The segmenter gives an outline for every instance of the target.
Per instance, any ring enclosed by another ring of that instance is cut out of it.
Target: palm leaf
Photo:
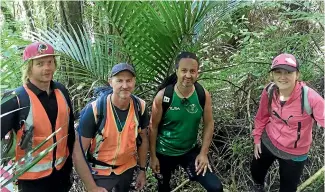
[[[13,168],[19,166],[19,164],[23,162],[28,157],[32,155],[32,153],[33,153],[39,149],[54,136],[60,131],[62,127],[60,127],[60,128],[47,137],[47,138],[34,148],[29,151],[25,156],[18,160],[7,169],[6,168],[6,172],[7,172]],[[2,178],[2,175],[1,176]]]
[[[76,29],[72,30],[74,34],[68,34],[66,30],[59,28],[55,30],[43,31],[39,31],[31,34],[35,38],[47,42],[53,45],[56,50],[64,53],[64,62],[60,64],[66,68],[64,75],[77,81],[87,82],[88,88],[93,81],[106,82],[112,65],[122,61],[126,61],[129,56],[137,71],[137,82],[142,86],[141,90],[149,90],[162,82],[165,78],[173,69],[173,61],[178,52],[185,48],[191,47],[195,38],[195,33],[199,34],[206,29],[202,25],[204,19],[208,18],[209,12],[214,11],[217,6],[221,9],[225,8],[230,4],[229,2],[191,1],[167,2],[162,1],[146,2],[110,1],[101,1],[95,3],[96,7],[94,10],[106,11],[106,14],[99,14],[98,18],[101,25],[113,26],[114,35],[108,36],[104,34],[94,34],[89,32],[83,27],[79,28],[80,33],[76,33]],[[123,54],[126,57],[118,57]],[[106,54],[109,49],[110,54]]]
[[[28,107],[30,106],[25,106],[27,107],[22,107],[8,112],[0,115],[0,118],[4,118],[3,117],[8,115],[17,111],[19,111]]]
[[[2,187],[3,187],[16,180],[17,179],[27,171],[35,165],[50,152],[57,146],[57,144],[61,142],[66,136],[62,138],[55,143],[53,144],[48,148],[39,153],[32,161],[26,164],[25,164],[16,171],[16,175],[15,173],[14,176],[2,184],[1,183]],[[6,180],[1,180],[4,181]]]

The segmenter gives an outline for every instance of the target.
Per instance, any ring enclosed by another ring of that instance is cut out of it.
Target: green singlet
[[[188,99],[187,104],[181,104],[182,100],[174,91],[171,105],[162,118],[160,126],[158,129],[157,141],[156,146],[156,151],[161,154],[171,156],[179,156],[184,154],[190,150],[196,145],[199,126],[203,114],[203,110],[199,102],[198,96],[196,90]]]

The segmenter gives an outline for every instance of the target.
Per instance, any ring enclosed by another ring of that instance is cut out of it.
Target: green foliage
[[[6,89],[12,89],[16,87],[21,84],[21,72],[20,70],[23,64],[22,59],[22,54],[24,47],[31,41],[22,40],[21,35],[20,33],[14,33],[9,29],[5,27],[1,31],[1,39],[0,54],[1,52],[0,59],[0,73],[1,71],[0,78],[0,87],[2,91]]]
[[[85,1],[83,5],[83,22],[73,34],[69,34],[58,24],[60,14],[56,14],[58,2],[53,2],[46,4],[42,2],[34,2],[33,15],[42,14],[42,16],[34,18],[36,25],[39,29],[29,39],[38,39],[52,44],[62,55],[59,59],[60,67],[55,75],[56,79],[69,85],[69,90],[76,107],[83,107],[84,102],[89,97],[92,87],[106,83],[112,66],[119,62],[129,62],[135,65],[137,73],[137,94],[150,101],[158,86],[170,73],[174,71],[173,60],[179,51],[186,50],[197,52],[201,58],[200,75],[200,82],[211,92],[216,124],[216,134],[226,133],[229,139],[224,140],[226,155],[219,153],[219,149],[213,151],[218,172],[226,186],[233,191],[249,191],[248,184],[240,181],[249,181],[248,170],[251,154],[250,148],[253,142],[248,139],[253,126],[252,121],[257,108],[258,101],[261,90],[269,81],[269,69],[273,57],[282,52],[293,53],[298,59],[301,66],[301,79],[305,81],[317,82],[319,77],[324,77],[323,37],[324,27],[323,17],[324,13],[324,3],[319,1],[259,1],[255,2],[243,1],[140,1],[135,2],[127,1]],[[20,69],[22,49],[28,42],[21,39],[23,24],[16,22],[17,32],[11,33],[12,28],[5,27],[1,36],[1,88],[14,88],[20,84]],[[149,174],[148,179],[150,183],[147,189],[155,191],[155,179]],[[180,184],[184,179],[183,175],[174,179],[174,184]],[[232,164],[230,170],[226,170],[223,160]],[[196,189],[192,184],[180,190]],[[313,171],[320,163],[307,167]],[[44,16],[44,7],[49,17]],[[275,184],[269,187],[276,188]]]

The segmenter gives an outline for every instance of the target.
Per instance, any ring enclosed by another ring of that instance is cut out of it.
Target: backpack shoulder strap
[[[30,101],[29,96],[27,92],[23,86],[20,86],[14,90],[17,97],[18,106],[19,108],[26,107],[28,107],[19,111],[19,121],[25,121],[28,115],[30,107],[27,106],[30,106]]]
[[[106,94],[101,96],[96,100],[97,116],[97,122],[96,124],[98,129],[97,130],[97,131],[100,135],[105,125],[107,114],[107,97],[111,94]]]
[[[167,86],[166,86],[163,97],[162,104],[163,111],[162,116],[163,117],[165,113],[166,113],[172,102],[173,95],[174,91],[174,84],[172,84]]]
[[[308,98],[308,93],[309,87],[305,85],[302,88],[302,103],[301,108],[302,106],[302,113],[304,109],[308,115],[312,115],[312,111]]]
[[[196,91],[198,96],[199,102],[203,111],[204,111],[206,96],[204,88],[197,82],[194,83],[195,89]]]
[[[67,101],[68,101],[69,95],[67,90],[65,86],[62,84],[58,82],[54,81],[55,87],[61,91]]]
[[[140,99],[136,96],[132,94],[131,97],[133,101],[135,113],[137,119],[139,123],[140,126],[141,124],[141,118],[140,118],[142,115],[142,108]]]

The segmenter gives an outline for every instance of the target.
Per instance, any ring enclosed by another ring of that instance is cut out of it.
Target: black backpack
[[[3,98],[10,97],[12,96],[17,98],[18,106],[19,104],[18,108],[22,108],[22,109],[15,112],[16,113],[18,113],[18,117],[19,125],[18,130],[22,126],[26,119],[28,115],[30,107],[30,100],[29,96],[27,92],[23,86],[21,86],[17,88],[16,89],[5,92]],[[1,142],[8,143],[8,147],[7,145],[4,152],[2,150],[3,156],[9,155],[8,159],[0,163],[7,164],[8,162],[11,158],[12,154],[8,154],[12,147],[16,147],[16,142],[20,142],[21,148],[24,146],[24,147],[30,143],[29,139],[24,139],[25,137],[24,135],[31,134],[32,134],[32,128],[31,128],[27,126],[26,129],[26,133],[24,133],[24,134],[21,141],[16,141],[16,138],[13,138],[14,133],[9,133],[12,135],[8,138],[11,140],[7,141],[6,142],[4,138]],[[66,99],[70,97],[65,87],[61,83],[55,82],[54,83],[56,88],[60,90],[63,94]]]
[[[174,91],[174,88],[175,84],[169,84],[171,85],[166,86],[164,93],[162,104],[163,111],[162,116],[163,117],[169,108],[172,102],[173,95]],[[198,82],[196,82],[194,83],[195,89],[196,91],[198,96],[199,102],[203,110],[204,110],[205,103],[206,97],[204,89]]]

